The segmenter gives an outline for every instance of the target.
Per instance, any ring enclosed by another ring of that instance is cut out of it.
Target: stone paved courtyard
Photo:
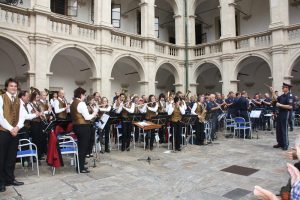
[[[151,152],[143,150],[140,146],[129,152],[121,152],[114,150],[109,154],[102,154],[96,168],[90,167],[91,174],[76,174],[74,168],[70,166],[69,158],[64,158],[66,166],[57,170],[55,176],[51,176],[51,169],[43,162],[40,171],[40,177],[36,176],[36,171],[24,170],[18,164],[16,171],[17,179],[25,182],[25,186],[17,187],[8,187],[6,192],[0,194],[0,199],[106,199],[110,200],[119,199],[198,199],[208,200],[235,199],[255,199],[252,193],[254,185],[259,185],[278,194],[280,187],[286,184],[289,177],[286,170],[287,161],[282,150],[271,148],[276,143],[275,135],[263,132],[259,132],[260,139],[245,140],[239,139],[226,139],[222,133],[213,145],[201,146],[189,145],[178,153],[168,153],[166,144]],[[248,176],[244,176],[226,172],[220,170],[233,165],[237,165],[260,170]],[[150,163],[136,160],[139,158],[144,158],[148,156],[161,159]],[[290,141],[293,146],[295,135],[300,131],[297,127],[290,135]],[[93,166],[93,160],[89,159],[89,165]]]

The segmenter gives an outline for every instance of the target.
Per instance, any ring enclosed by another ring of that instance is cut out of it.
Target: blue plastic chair
[[[37,146],[33,143],[29,141],[31,140],[25,139],[20,139],[19,142],[17,154],[17,158],[20,158],[22,164],[22,162],[23,158],[30,157],[30,159],[32,167],[32,172],[33,170],[33,157],[37,158],[36,159],[37,173],[39,177],[39,166],[38,161]],[[27,146],[26,150],[23,150],[25,146],[26,148]]]
[[[235,118],[234,119],[235,124],[234,129],[234,136],[232,137],[236,137],[235,136],[236,131],[238,131],[239,138],[240,136],[240,130],[243,130],[244,136],[244,140],[246,136],[246,130],[249,130],[249,135],[251,139],[252,137],[252,131],[251,122],[246,122],[244,118],[240,117],[237,117]]]

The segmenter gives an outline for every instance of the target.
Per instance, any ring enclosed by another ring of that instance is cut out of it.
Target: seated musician
[[[169,113],[167,114],[171,116],[171,132],[173,132],[173,136],[175,141],[175,150],[180,151],[181,151],[180,147],[182,136],[182,123],[181,121],[182,117],[185,113],[185,109],[181,102],[179,97],[177,95],[174,99],[174,103],[168,105],[167,112]]]
[[[191,110],[191,114],[193,115],[197,115],[198,116],[198,120],[195,121],[196,133],[196,144],[203,145],[204,145],[205,135],[205,122],[206,110],[206,106],[204,102],[205,98],[204,96],[199,96],[196,103],[193,106]]]
[[[135,105],[130,99],[131,98],[127,98],[127,100],[124,104],[125,98],[125,94],[123,93],[121,93],[119,97],[115,102],[113,108],[117,114],[121,114],[122,118],[122,145],[121,150],[125,152],[125,148],[128,151],[130,151],[130,144],[132,128],[132,122],[128,114],[130,113],[134,113]]]
[[[76,135],[78,139],[78,143],[79,163],[79,169],[80,173],[89,173],[89,172],[88,168],[84,166],[85,162],[85,159],[88,151],[91,134],[93,134],[91,129],[90,122],[93,118],[95,118],[98,112],[98,109],[95,109],[93,113],[89,114],[87,106],[85,102],[84,101],[86,97],[85,93],[87,92],[83,89],[79,87],[79,88],[75,89],[74,94],[74,99],[70,107],[72,121],[73,123],[73,130]]]
[[[145,118],[147,121],[151,121],[153,117],[157,116],[158,104],[157,102],[156,104],[156,99],[154,95],[149,95],[148,102],[149,103],[145,104],[146,110],[146,114]],[[146,148],[148,148],[149,146],[148,142],[149,138],[149,134],[150,134],[150,150],[153,150],[153,144],[155,136],[155,132],[156,131],[152,130],[147,134],[146,139]]]

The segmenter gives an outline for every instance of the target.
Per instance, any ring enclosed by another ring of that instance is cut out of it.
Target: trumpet
[[[39,117],[44,124],[48,124],[47,119],[41,106],[39,106],[41,105],[37,103],[37,107],[31,102],[27,103],[31,106],[35,114],[36,113],[40,113]]]

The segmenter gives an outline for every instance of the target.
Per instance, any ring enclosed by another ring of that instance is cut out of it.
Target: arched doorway
[[[272,86],[272,80],[270,79],[271,75],[271,72],[269,64],[263,59],[259,57],[255,56],[251,56],[242,60],[238,65],[236,71],[237,80],[239,80],[238,85],[238,91],[247,91],[249,96],[251,97],[255,94],[258,93],[262,93],[269,92],[268,86],[267,88],[266,85]]]
[[[21,89],[28,89],[29,85],[27,81],[27,73],[29,69],[29,63],[27,58],[23,50],[14,42],[6,38],[2,37],[0,37],[0,61],[1,59],[0,66],[0,89],[4,89],[4,84],[6,79],[10,77],[17,79],[17,80],[20,84]]]
[[[292,69],[291,76],[293,77],[291,81],[293,86],[292,89],[293,94],[297,95],[298,97],[300,94],[300,55],[295,61],[293,64]]]
[[[125,93],[127,94],[135,94],[142,95],[141,92],[141,87],[139,81],[143,80],[144,76],[144,72],[142,67],[140,63],[135,59],[131,57],[127,56],[123,57],[122,57],[116,61],[113,67],[111,74],[112,79],[111,82],[111,92],[110,96],[112,97],[116,91],[121,92],[122,90],[127,92]]]
[[[175,88],[176,79],[178,79],[178,73],[176,69],[172,64],[168,63],[163,63],[165,64],[160,65],[156,73],[156,78],[155,76],[156,84],[156,95],[158,95],[161,93],[167,93],[168,91],[172,91],[176,92],[176,86]]]
[[[55,55],[51,63],[50,70],[53,74],[50,78],[49,89],[52,91],[57,91],[60,89],[64,89],[68,100],[72,99],[73,95],[73,91],[78,87],[84,88],[87,92],[87,94],[91,94],[93,91],[91,78],[95,72],[95,66],[92,60],[88,55],[88,54],[81,50],[72,46],[71,48],[67,48],[62,50]]]
[[[175,18],[174,20],[175,11],[173,11],[177,9],[176,2],[170,0],[166,1],[156,0],[155,3],[155,23],[154,27],[155,35],[160,40],[175,44],[176,43]]]
[[[203,63],[205,64],[201,64],[197,69],[195,75],[196,83],[198,84],[197,89],[197,94],[213,93],[218,92],[222,93],[222,82],[221,84],[222,78],[219,68],[215,65],[211,63]]]

